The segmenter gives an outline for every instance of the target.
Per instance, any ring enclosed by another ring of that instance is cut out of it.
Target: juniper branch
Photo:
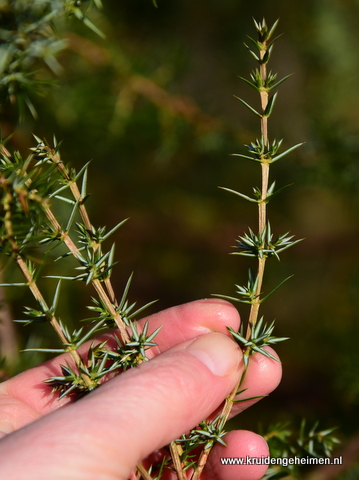
[[[258,40],[251,40],[259,52],[254,52],[246,45],[250,52],[259,64],[259,68],[251,74],[252,81],[244,80],[259,92],[260,100],[260,111],[256,110],[243,100],[239,99],[250,111],[260,118],[260,139],[247,146],[250,155],[237,154],[237,156],[261,163],[261,189],[254,189],[255,198],[253,199],[230,189],[225,189],[245,199],[258,204],[258,235],[251,231],[239,239],[238,248],[242,251],[238,254],[257,258],[257,268],[255,276],[250,269],[248,285],[244,287],[237,286],[240,298],[222,297],[250,304],[249,317],[245,336],[242,328],[238,333],[229,328],[233,337],[242,347],[244,355],[244,371],[236,387],[226,399],[223,409],[217,421],[218,427],[223,426],[226,422],[230,414],[238,392],[242,393],[241,387],[248,368],[249,358],[252,353],[257,352],[275,359],[264,347],[286,339],[273,337],[271,334],[274,327],[274,322],[268,326],[263,324],[263,318],[259,319],[260,304],[269,296],[262,297],[262,287],[267,258],[274,255],[278,257],[279,252],[295,243],[287,234],[281,236],[274,240],[267,217],[267,204],[272,196],[275,183],[269,186],[269,175],[270,167],[281,144],[275,140],[270,144],[268,136],[268,119],[272,112],[277,94],[270,96],[271,90],[281,84],[288,76],[275,84],[276,75],[267,72],[267,65],[276,39],[271,40],[278,21],[269,30],[264,19],[262,23],[254,21]],[[298,145],[284,153],[288,153],[298,146]],[[210,452],[205,452],[207,458]]]
[[[84,204],[84,199],[78,187],[76,180],[70,173],[68,169],[63,163],[55,141],[55,148],[52,149],[37,137],[35,137],[39,143],[34,149],[33,147],[34,155],[39,157],[43,162],[51,162],[55,164],[71,191],[86,229],[90,232],[93,230],[87,210]],[[115,300],[114,291],[110,280],[107,276],[105,282],[107,293],[98,278],[94,278],[91,282],[99,297],[106,306],[110,314],[114,320],[120,332],[122,338],[124,342],[129,342],[129,336],[125,324],[122,319],[120,314],[116,310],[114,306]],[[45,213],[53,229],[58,232],[64,242],[74,257],[81,262],[82,255],[78,248],[72,240],[68,232],[64,231],[48,205],[45,205]],[[100,249],[100,242],[92,241],[91,245],[95,253]]]
[[[259,83],[260,87],[261,115],[261,134],[265,149],[268,145],[268,115],[265,114],[268,104],[268,91],[266,87],[267,75],[267,63],[266,58],[268,37],[261,35],[261,29],[257,29],[259,34],[260,46],[259,56],[260,72]],[[259,225],[258,232],[261,237],[266,227],[267,207],[267,196],[269,177],[269,170],[270,164],[268,160],[263,158],[261,162],[262,182],[261,197],[258,203]],[[260,298],[265,268],[266,256],[258,257],[258,265],[257,276],[258,280],[255,295],[251,307],[247,329],[247,339],[250,335],[251,329],[256,323],[258,316],[260,304]],[[263,19],[263,28],[266,22]],[[262,246],[264,249],[264,242]]]
[[[2,176],[0,178],[2,186],[6,190],[4,202],[4,209],[5,213],[4,218],[4,226],[7,232],[7,239],[10,245],[15,261],[25,278],[28,286],[34,298],[41,306],[44,314],[61,341],[64,345],[68,345],[68,339],[64,333],[63,329],[54,312],[51,311],[38,287],[28,266],[21,255],[19,246],[16,241],[14,234],[11,215],[11,208],[10,206],[13,201],[12,193],[9,185]],[[67,350],[80,372],[84,366],[83,360],[76,350],[72,348],[68,348]],[[85,384],[89,389],[93,389],[93,383],[88,375],[87,375],[82,371],[81,376]]]

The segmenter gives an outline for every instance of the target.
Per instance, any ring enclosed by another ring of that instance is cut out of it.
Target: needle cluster
[[[306,459],[310,458],[314,459],[318,458],[331,457],[333,449],[340,442],[333,434],[335,428],[323,429],[318,429],[318,422],[315,422],[311,427],[306,420],[302,420],[297,428],[293,428],[289,423],[278,423],[270,425],[266,432],[260,432],[268,443],[272,457],[287,459],[293,457]],[[295,464],[289,464],[289,461],[287,465],[273,465],[268,468],[265,477],[266,480],[270,480],[280,478],[291,478],[298,479],[302,478],[301,473],[301,465]]]
[[[0,37],[0,91],[3,91],[13,104],[17,103],[22,117],[26,108],[29,109],[33,116],[37,117],[36,109],[31,99],[33,91],[39,93],[50,81],[40,73],[39,66],[44,66],[55,75],[62,73],[63,69],[56,57],[68,46],[66,40],[59,38],[58,28],[63,21],[72,17],[80,21],[100,36],[104,36],[97,26],[90,20],[88,13],[94,3],[98,9],[102,7],[101,0],[37,0],[33,1],[11,0],[3,0],[0,6],[0,18],[1,22]]]

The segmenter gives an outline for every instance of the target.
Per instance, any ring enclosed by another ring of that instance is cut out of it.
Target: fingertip
[[[238,310],[229,302],[223,299],[217,298],[208,298],[193,302],[195,307],[202,311],[206,316],[206,320],[207,326],[211,328],[213,331],[217,331],[218,326],[224,328],[223,333],[228,333],[227,327],[229,326],[235,329],[238,329],[240,325],[240,316]]]
[[[250,431],[242,430],[240,431],[232,431],[225,435],[224,439],[227,444],[227,447],[217,443],[211,454],[204,470],[205,480],[259,480],[265,473],[268,467],[262,460],[269,457],[269,450],[267,442],[261,436]]]
[[[236,308],[229,302],[218,298],[208,298],[187,303],[167,310],[167,313],[173,311],[180,320],[183,328],[183,321],[186,321],[190,325],[200,328],[204,328],[206,332],[211,331],[228,334],[227,326],[230,326],[235,329],[239,328],[240,322],[239,314]],[[204,331],[200,333],[205,333]]]
[[[163,326],[156,336],[156,342],[159,346],[152,350],[156,354],[161,353],[173,347],[178,344],[192,339],[200,335],[212,332],[222,333],[229,336],[230,334],[227,328],[229,326],[236,330],[239,330],[240,318],[237,309],[230,303],[224,300],[215,298],[210,298],[195,301],[173,307],[167,309],[152,315],[140,321],[140,325],[148,321],[150,325],[150,331],[154,331],[158,327]]]
[[[270,347],[265,347],[267,351],[277,359],[270,358],[260,353],[256,353],[252,355],[249,368],[251,368],[249,372],[252,377],[256,379],[257,394],[256,392],[255,395],[267,395],[277,388],[282,378],[282,365],[276,352]]]
[[[245,410],[276,389],[280,382],[282,377],[282,365],[276,353],[273,349],[266,347],[269,352],[279,360],[275,360],[266,356],[261,353],[256,353],[251,356],[247,372],[245,377],[241,386],[241,390],[244,391],[238,398],[242,401],[235,404],[230,415],[233,416]],[[248,397],[248,401],[244,399]]]

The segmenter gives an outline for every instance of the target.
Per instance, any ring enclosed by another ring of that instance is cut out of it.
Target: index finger
[[[240,321],[238,313],[234,306],[224,300],[216,299],[206,299],[192,302],[167,309],[138,321],[139,329],[144,326],[145,322],[149,321],[149,332],[155,331],[158,327],[162,327],[155,339],[157,346],[151,349],[149,356],[153,357],[183,342],[209,332],[217,332],[229,335],[226,325],[238,330]],[[62,354],[40,365],[18,375],[0,385],[0,409],[2,399],[7,396],[11,397],[15,403],[19,402],[18,408],[25,405],[33,411],[30,422],[36,417],[36,412],[41,416],[49,413],[70,402],[71,398],[65,397],[58,401],[58,393],[51,393],[48,386],[43,383],[45,379],[59,374],[60,365],[69,361],[69,354]],[[114,336],[109,333],[102,336],[97,340],[110,339]],[[89,344],[80,347],[80,353],[85,354]],[[27,423],[25,414],[23,424]],[[13,409],[17,406],[12,404]]]

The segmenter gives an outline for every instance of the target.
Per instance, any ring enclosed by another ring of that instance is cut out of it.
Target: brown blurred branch
[[[218,128],[219,121],[216,119],[204,113],[192,98],[185,96],[173,95],[169,94],[166,90],[161,87],[152,80],[142,76],[134,75],[129,79],[128,86],[133,92],[144,97],[162,110],[164,110],[175,116],[181,116],[201,130],[212,130],[215,126]]]
[[[116,106],[115,116],[122,117],[132,113],[134,103],[138,96],[142,96],[161,110],[166,112],[173,116],[183,117],[187,122],[192,124],[201,132],[211,131],[219,129],[221,125],[221,121],[216,118],[204,113],[194,100],[190,97],[181,95],[175,95],[171,94],[167,91],[154,80],[143,76],[132,73],[129,63],[124,57],[121,62],[114,62],[109,51],[91,41],[73,33],[68,33],[66,37],[69,45],[69,49],[86,59],[93,67],[98,68],[103,67],[111,63],[115,66],[118,63],[118,81],[114,89],[118,91]]]
[[[72,32],[68,32],[66,35],[66,39],[68,43],[68,48],[72,51],[86,59],[89,63],[95,67],[100,67],[108,65],[111,59],[109,51],[103,48],[96,43],[88,39],[82,37]]]

